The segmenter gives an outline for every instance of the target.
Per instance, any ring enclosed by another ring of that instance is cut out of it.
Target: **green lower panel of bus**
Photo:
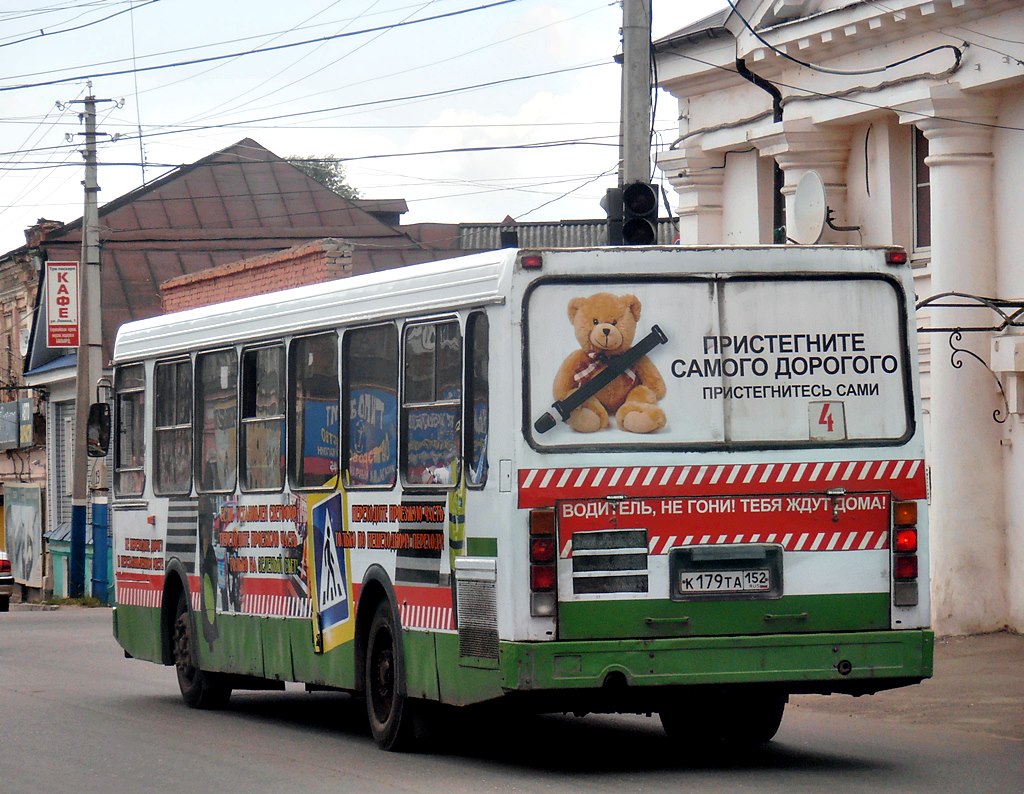
[[[845,631],[887,630],[890,625],[890,597],[888,593],[833,595],[797,595],[768,600],[679,601],[646,599],[563,602],[559,605],[559,638],[564,640],[709,636]]]
[[[466,706],[514,694],[541,695],[541,705],[558,703],[557,694],[603,689],[611,682],[633,692],[693,685],[774,684],[789,692],[840,692],[863,693],[917,682],[932,675],[934,635],[927,630],[884,631],[628,639],[586,639],[533,642],[499,642],[497,660],[460,657],[458,634],[403,631],[407,690],[412,697]],[[309,620],[217,615],[215,632],[198,630],[200,663],[204,669],[351,689],[355,687],[355,662],[351,641],[323,654],[314,653]],[[114,611],[114,634],[126,651],[136,658],[162,662],[160,609],[120,606]]]
[[[644,640],[590,641],[539,643],[502,643],[501,666],[504,690],[521,692],[604,688],[610,681],[630,687],[655,687],[744,684],[778,684],[788,692],[868,692],[917,682],[932,675],[934,634],[926,630],[899,631]]]
[[[162,663],[160,612],[158,608],[131,606],[118,606],[113,610],[112,619],[113,635],[124,650],[134,658]]]

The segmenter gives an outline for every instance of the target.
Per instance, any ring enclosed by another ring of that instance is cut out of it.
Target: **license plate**
[[[763,592],[771,590],[771,575],[769,569],[748,569],[741,570],[699,571],[687,570],[679,571],[679,594],[684,595],[691,593]]]

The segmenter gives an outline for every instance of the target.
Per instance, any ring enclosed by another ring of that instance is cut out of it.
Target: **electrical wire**
[[[96,20],[73,27],[52,31],[47,33],[41,30],[38,34],[34,34],[21,39],[7,42],[0,42],[0,48],[6,47],[46,37],[49,38],[61,34],[81,30],[101,23],[126,13],[132,13],[135,7],[129,2],[129,8],[118,11],[100,19]],[[146,0],[138,8],[144,7],[160,1],[161,0]]]
[[[769,42],[759,33],[739,11],[732,0],[724,0],[740,20],[746,29],[760,42],[774,52],[784,58],[804,67],[823,73],[842,76],[858,76],[879,73],[944,49],[950,49],[954,51],[956,61],[954,66],[958,68],[962,57],[962,51],[958,48],[951,45],[940,45],[908,57],[883,66],[857,70],[839,70],[813,64],[799,59],[785,52]]]
[[[400,23],[395,23],[311,39],[283,44],[165,64],[97,73],[15,85],[0,86],[0,92],[42,87],[103,77],[119,76],[136,72],[148,72],[244,57],[289,49],[321,42],[367,34],[399,27],[403,27],[446,19],[522,1],[520,0],[495,0],[487,4]]]
[[[856,99],[841,92],[833,93],[819,91],[783,82],[775,79],[774,84],[788,89],[807,93],[809,97],[784,97],[783,103],[801,100],[816,99],[834,99],[876,109],[897,112],[892,106],[873,103]],[[969,119],[961,119],[901,109],[898,112],[926,119],[932,119],[986,128],[1024,132],[1024,128]],[[736,74],[737,70],[690,55],[674,52],[666,54],[696,62],[709,67]],[[749,119],[726,123],[702,130],[706,132],[740,125],[757,119],[757,116]],[[906,81],[921,79],[921,76],[912,76],[887,84],[886,87]],[[847,91],[852,92],[869,92],[876,89],[872,87],[858,87]],[[683,138],[692,137],[689,132]],[[768,111],[762,115],[771,115]]]

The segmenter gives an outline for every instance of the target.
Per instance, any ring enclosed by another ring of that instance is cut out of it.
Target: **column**
[[[719,244],[723,242],[722,218],[723,214],[722,191],[724,176],[723,154],[704,152],[699,145],[692,144],[684,148],[661,153],[657,159],[658,165],[667,176],[678,196],[677,211],[679,219],[680,243],[684,245]]]
[[[930,452],[931,488],[930,524],[931,528],[932,612],[935,631],[954,634],[996,630],[1005,623],[1007,599],[1005,565],[1005,516],[1000,425],[993,421],[993,410],[1003,408],[991,372],[967,355],[952,357],[945,336],[932,339]],[[900,122],[920,127],[928,140],[931,189],[931,292],[955,291],[984,296],[997,296],[993,201],[993,158],[990,126],[995,120],[994,103],[988,97],[967,95],[954,85],[934,88],[928,99],[900,108]],[[950,327],[977,324],[978,311],[945,308],[932,310],[932,323]],[[965,333],[957,344],[989,361],[991,333]]]

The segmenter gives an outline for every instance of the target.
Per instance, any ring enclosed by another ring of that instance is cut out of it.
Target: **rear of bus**
[[[666,730],[674,736],[766,741],[775,733],[790,693],[867,693],[918,682],[931,675],[933,636],[929,630],[926,489],[910,270],[903,252],[894,249],[786,248],[764,249],[613,249],[597,252],[543,252],[520,258],[516,295],[523,320],[522,448],[517,457],[517,521],[529,544],[516,635],[501,656],[505,691],[554,709],[659,712]],[[552,391],[568,377],[576,388],[609,366],[622,370],[602,393],[614,392],[604,426],[560,415]],[[625,368],[615,363],[618,353],[643,341],[650,352]],[[624,391],[635,396],[645,420],[614,404]],[[620,349],[603,352],[590,342],[620,337]]]

